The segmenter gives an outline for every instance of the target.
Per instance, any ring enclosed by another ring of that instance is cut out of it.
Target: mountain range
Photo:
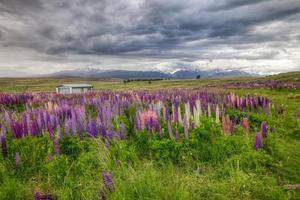
[[[118,78],[122,79],[137,78],[163,78],[186,79],[193,79],[200,75],[200,77],[228,77],[233,76],[231,77],[244,76],[257,76],[257,74],[252,74],[239,70],[178,70],[172,73],[165,72],[159,71],[149,71],[115,70],[103,70],[92,68],[87,68],[85,69],[77,69],[61,71],[48,75],[54,77],[74,77],[97,78]]]

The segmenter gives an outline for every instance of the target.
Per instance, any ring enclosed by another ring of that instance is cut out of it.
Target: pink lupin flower
[[[226,134],[231,134],[233,129],[232,123],[228,115],[225,117],[223,117],[222,124],[223,132]]]
[[[241,125],[246,134],[249,133],[249,129],[250,129],[249,125],[248,118],[243,118],[241,122]]]

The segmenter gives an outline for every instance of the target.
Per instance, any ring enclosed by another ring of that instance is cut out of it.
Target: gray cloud
[[[179,1],[155,0],[151,1],[141,0],[121,0],[117,1],[101,0],[54,0],[50,1],[34,0],[1,0],[0,5],[0,75],[7,74],[11,67],[11,74],[16,74],[19,68],[29,68],[28,65],[56,66],[53,70],[57,70],[71,66],[76,67],[90,65],[105,68],[109,67],[118,68],[133,68],[143,65],[146,70],[163,63],[175,62],[169,65],[176,69],[183,63],[191,63],[185,66],[195,66],[194,62],[205,61],[205,65],[195,65],[204,68],[211,65],[222,68],[218,62],[209,62],[213,60],[222,60],[226,65],[234,67],[247,65],[252,66],[251,61],[256,61],[252,65],[260,66],[273,65],[276,60],[289,65],[291,70],[297,69],[300,65],[299,60],[300,55],[299,38],[297,31],[300,27],[300,2],[296,0],[255,0],[251,1],[237,0],[207,0],[203,1],[195,0]],[[36,66],[37,70],[27,73],[44,73],[43,67]],[[290,70],[283,66],[277,66],[276,71]],[[11,57],[16,50],[19,49],[18,58]],[[265,72],[264,67],[260,71]],[[111,57],[115,61],[110,61]]]

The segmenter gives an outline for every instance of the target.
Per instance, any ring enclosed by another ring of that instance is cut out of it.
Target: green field
[[[191,134],[199,135],[200,139],[194,138],[190,143],[183,141],[176,142],[165,140],[150,139],[144,135],[111,143],[109,150],[105,149],[102,139],[86,139],[71,138],[62,141],[66,154],[55,157],[50,163],[46,157],[53,147],[47,136],[26,138],[10,142],[9,150],[26,153],[28,163],[21,163],[22,168],[14,169],[14,157],[5,161],[0,157],[0,199],[33,199],[34,190],[52,194],[59,199],[97,199],[96,190],[101,186],[101,170],[110,168],[114,176],[114,191],[106,195],[106,199],[167,199],[253,199],[300,199],[300,89],[241,88],[224,88],[220,85],[231,83],[274,80],[289,83],[300,83],[300,72],[257,78],[211,78],[196,80],[176,80],[148,81],[135,81],[125,84],[121,79],[107,80],[67,78],[0,78],[0,92],[6,93],[15,92],[55,92],[55,86],[64,83],[88,83],[93,84],[96,90],[136,90],[145,89],[154,90],[176,88],[201,89],[209,91],[217,91],[230,92],[240,95],[260,95],[268,97],[274,105],[282,107],[284,111],[282,115],[256,113],[252,112],[247,113],[252,124],[259,124],[263,120],[267,121],[272,130],[264,144],[264,148],[258,152],[253,149],[253,136],[256,131],[251,131],[250,135],[245,138],[240,129],[236,130],[236,134],[230,137],[215,135],[218,126],[207,119],[203,119],[204,128]],[[199,154],[199,160],[193,160],[192,154]],[[245,113],[236,110],[235,114],[240,115]],[[215,85],[210,89],[209,85]]]
[[[193,80],[189,79],[185,80],[172,80],[152,81],[150,85],[148,81],[135,81],[128,83],[124,84],[123,80],[117,79],[100,79],[78,78],[53,78],[49,77],[39,78],[0,78],[0,92],[41,92],[39,91],[55,92],[55,86],[65,83],[88,83],[93,85],[96,90],[109,89],[115,89],[119,90],[130,89],[151,89],[174,88],[200,88],[209,85],[218,85],[228,83],[244,82],[257,81],[278,81],[300,83],[300,72],[291,72],[271,76],[256,78],[258,77],[244,77],[208,78],[204,78],[197,80]]]

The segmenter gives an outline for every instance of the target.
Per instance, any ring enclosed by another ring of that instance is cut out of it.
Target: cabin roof
[[[82,88],[93,87],[93,86],[89,84],[84,84],[80,83],[78,84],[62,84],[57,86],[57,88],[61,87],[72,88]]]

